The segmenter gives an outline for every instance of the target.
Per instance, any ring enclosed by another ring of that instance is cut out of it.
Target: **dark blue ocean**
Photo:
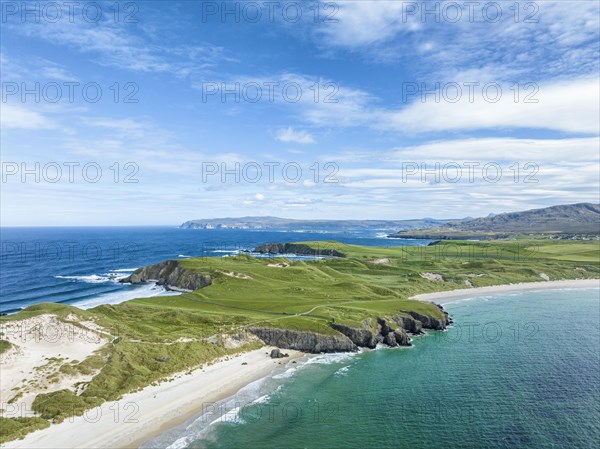
[[[430,332],[428,336],[416,337],[412,348],[368,350],[355,354],[308,355],[294,364],[282,365],[279,371],[240,390],[236,395],[222,402],[216,413],[202,415],[143,444],[143,448],[198,449],[221,448],[404,448],[408,449],[453,448],[553,448],[597,448],[600,434],[600,289],[574,289],[507,294],[447,301],[444,305],[456,322],[447,332]],[[429,243],[386,239],[384,230],[291,232],[287,231],[199,230],[157,227],[133,228],[1,228],[0,311],[9,313],[38,302],[52,301],[87,307],[165,293],[154,285],[134,286],[118,283],[118,279],[132,272],[135,268],[165,260],[195,256],[222,257],[249,250],[262,243],[313,240],[335,240],[347,243],[383,246]]]
[[[346,243],[380,246],[423,245],[429,241],[417,241],[390,239],[384,237],[393,230],[361,230],[338,232],[319,230],[308,232],[281,230],[198,230],[169,227],[59,227],[53,228],[0,228],[0,313],[12,313],[37,302],[59,302],[86,308],[106,303],[117,303],[133,298],[159,295],[164,293],[163,289],[153,285],[135,286],[118,283],[118,279],[126,276],[137,268],[170,259],[189,257],[220,257],[235,254],[241,250],[250,250],[263,243],[317,240],[334,240]]]

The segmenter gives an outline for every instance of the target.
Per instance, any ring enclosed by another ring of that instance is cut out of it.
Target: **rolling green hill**
[[[165,262],[136,271],[130,281],[141,282],[153,277],[171,288],[183,285],[198,289],[175,296],[142,298],[115,305],[103,305],[87,310],[60,304],[44,303],[31,306],[14,315],[0,317],[0,323],[28,318],[45,313],[56,315],[61,321],[77,325],[78,320],[96,323],[109,341],[100,351],[82,361],[66,363],[60,369],[65,374],[100,370],[78,395],[67,389],[38,395],[33,406],[39,417],[26,419],[0,418],[0,424],[11,433],[2,436],[5,441],[44,425],[43,420],[59,421],[106,401],[112,400],[178,373],[208,364],[222,356],[258,348],[265,344],[311,352],[353,351],[360,347],[373,347],[380,342],[393,346],[410,345],[410,336],[426,329],[443,330],[450,321],[444,311],[433,303],[411,300],[412,295],[430,292],[531,281],[600,277],[600,241],[578,242],[522,239],[517,241],[473,242],[444,242],[424,247],[368,247],[330,242],[303,242],[294,244],[305,253],[340,255],[316,260],[292,260],[278,256],[259,258],[249,256],[196,258]],[[287,250],[286,246],[270,245],[271,250]]]

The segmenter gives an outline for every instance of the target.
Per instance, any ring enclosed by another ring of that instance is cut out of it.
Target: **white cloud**
[[[527,161],[539,163],[552,163],[559,164],[567,162],[597,162],[599,155],[600,140],[597,136],[590,138],[554,139],[479,138],[450,140],[428,143],[395,149],[389,155],[389,159],[397,163],[404,161],[448,161],[452,160],[465,161],[496,161],[500,160]]]
[[[503,94],[495,101],[497,89],[491,87],[484,93],[484,83],[474,87],[474,96],[470,96],[468,87],[458,82],[462,95],[454,102],[456,89],[450,88],[440,93],[439,100],[432,95],[423,98],[420,94],[406,98],[414,100],[408,106],[396,109],[379,107],[366,92],[344,96],[344,103],[305,103],[304,118],[311,124],[317,126],[368,126],[375,129],[406,133],[411,133],[508,128],[522,128],[545,129],[572,133],[599,134],[600,118],[600,89],[597,77],[584,77],[567,81],[542,83],[526,88],[522,87],[517,101],[511,86],[499,84]],[[533,89],[537,86],[539,90],[535,95]]]
[[[20,105],[12,105],[4,102],[0,107],[0,124],[2,129],[51,129],[57,127],[52,121],[42,114]]]
[[[14,82],[26,80],[35,80],[38,82],[47,81],[58,81],[69,82],[78,81],[76,77],[64,66],[56,63],[45,58],[41,58],[36,56],[30,56],[27,58],[17,59],[7,56],[6,52],[0,52],[0,64],[2,68],[2,74],[5,82]]]
[[[255,199],[258,201],[262,201],[266,198],[265,197],[263,194],[259,193],[258,193],[255,195]]]
[[[324,21],[325,24],[318,32],[327,43],[331,45],[350,48],[371,45],[388,40],[400,33],[406,33],[422,28],[417,17],[402,13],[407,4],[416,2],[390,1],[381,2],[359,1],[343,1],[334,3],[340,9],[330,18],[338,21]],[[329,14],[333,14],[332,10]]]
[[[68,20],[62,20],[55,23],[45,21],[21,23],[8,23],[6,28],[28,37],[41,38],[55,45],[60,45],[75,49],[81,53],[97,55],[91,60],[101,65],[139,72],[166,72],[183,78],[193,72],[215,66],[219,60],[234,61],[231,58],[224,56],[222,47],[204,43],[197,45],[169,46],[164,44],[143,27],[139,28],[140,34],[135,34],[135,28],[129,27],[124,23],[113,23],[109,20],[94,23],[78,20],[72,22]],[[69,74],[59,72],[60,67],[48,67],[49,75],[65,77]]]
[[[598,134],[600,130],[600,85],[597,75],[572,78],[565,80],[548,80],[536,83],[495,82],[492,67],[468,69],[454,72],[453,85],[439,83],[440,89],[439,96],[421,94],[422,85],[416,83],[417,93],[406,96],[405,100],[410,103],[395,107],[393,103],[377,97],[367,91],[342,85],[329,79],[316,79],[300,74],[286,73],[265,77],[240,77],[230,80],[241,84],[253,82],[263,86],[270,82],[282,85],[297,82],[305,93],[297,102],[287,102],[280,96],[275,96],[274,105],[290,109],[312,126],[325,127],[356,127],[365,126],[373,129],[411,134],[433,132],[473,130],[486,130],[503,128],[526,129],[543,129],[578,134]],[[315,139],[309,133],[289,127],[277,131],[275,138],[282,142],[313,143]],[[314,101],[312,93],[316,82],[321,86],[332,86],[330,101],[326,101],[322,91],[318,101]],[[408,86],[396,85],[397,92],[408,91]],[[426,88],[431,89],[435,84],[426,84]],[[471,82],[479,83],[469,88]],[[496,99],[497,92],[502,94]]]
[[[474,2],[469,6],[468,2],[410,1],[342,1],[334,3],[340,8],[335,16],[336,22],[326,21],[311,29],[312,36],[319,47],[327,54],[336,57],[338,51],[350,51],[368,60],[385,63],[418,59],[419,63],[411,67],[411,72],[419,74],[420,78],[438,78],[459,68],[478,68],[489,65],[501,68],[496,76],[498,80],[504,80],[503,73],[517,70],[528,75],[532,81],[545,74],[555,76],[570,74],[595,73],[597,69],[597,44],[600,12],[598,1],[556,1],[509,3],[496,1],[502,11],[502,16],[496,23],[490,18],[495,7],[487,10],[491,2]],[[456,22],[453,18],[457,9],[453,5],[460,5],[460,17]],[[425,13],[437,9],[438,13]]]
[[[458,102],[452,103],[443,100],[437,103],[432,98],[424,103],[420,101],[413,102],[409,107],[397,112],[385,111],[379,127],[420,132],[456,130],[467,130],[505,128],[526,128],[549,129],[563,132],[596,134],[600,132],[600,90],[597,78],[585,78],[578,80],[541,85],[537,94],[528,101],[536,99],[536,103],[525,103],[526,95],[533,93],[533,87],[526,92],[521,92],[520,98],[516,101],[514,92],[506,90],[508,86],[504,86],[502,96],[496,103],[489,100],[497,94],[495,88],[490,89],[488,97],[484,97],[483,92],[474,95],[472,103],[466,90]]]
[[[289,143],[307,144],[311,144],[316,143],[312,135],[306,131],[302,131],[300,130],[296,131],[291,127],[278,130],[275,137],[279,141]]]

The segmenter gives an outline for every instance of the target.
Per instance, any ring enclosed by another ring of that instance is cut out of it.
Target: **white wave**
[[[329,353],[327,354],[322,354],[309,358],[305,363],[305,365],[314,364],[329,364],[343,362],[349,360],[354,357],[357,353]]]
[[[187,447],[193,440],[191,437],[188,436],[180,438],[166,448],[167,449],[183,449]]]
[[[267,403],[270,399],[270,395],[263,395],[252,402],[252,404],[262,404]]]
[[[236,254],[240,253],[240,250],[212,250],[208,252],[217,253],[221,253]]]
[[[119,276],[115,275],[111,276],[111,273],[107,273],[104,275],[96,275],[96,274],[80,276],[64,276],[60,275],[54,276],[55,278],[90,283],[94,284],[99,283],[113,282],[118,280]],[[124,278],[125,276],[120,276]]]
[[[218,423],[227,423],[244,424],[245,422],[240,416],[241,407],[235,407],[235,408],[227,412],[220,417],[211,422],[210,425],[211,426]]]
[[[155,284],[143,284],[138,287],[131,289],[108,293],[98,295],[98,296],[73,304],[75,306],[82,309],[87,309],[104,304],[117,304],[134,299],[139,298],[162,296],[172,296],[180,294],[179,292],[168,291],[162,287]]]
[[[337,370],[334,374],[336,377],[346,376],[350,367],[348,365]]]
[[[192,256],[181,254],[179,254],[178,257],[181,258],[191,258]]]
[[[273,379],[283,379],[291,377],[297,370],[297,368],[290,368],[283,372],[283,373],[272,376]]]
[[[200,440],[206,441],[211,439],[211,432],[215,425],[223,423],[236,424],[242,424],[246,422],[243,418],[246,406],[260,406],[269,402],[272,396],[281,389],[282,385],[279,385],[267,394],[262,391],[265,383],[273,376],[266,376],[247,385],[233,395],[207,410],[182,427],[176,428],[142,444],[141,449],[149,449],[159,447],[164,447],[168,449],[184,449],[194,442]]]

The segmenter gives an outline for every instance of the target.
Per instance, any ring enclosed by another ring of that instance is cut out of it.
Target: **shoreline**
[[[229,398],[250,383],[262,379],[292,361],[302,357],[304,353],[287,349],[290,358],[272,359],[266,353],[270,352],[272,346],[265,346],[259,349],[222,359],[212,365],[197,369],[189,374],[180,373],[157,385],[150,385],[140,391],[124,395],[120,400],[107,402],[89,411],[84,415],[66,419],[61,423],[27,434],[24,439],[11,441],[0,445],[3,448],[29,448],[33,447],[54,448],[88,448],[111,447],[117,449],[136,449],[143,443],[201,414],[207,405]]]
[[[28,434],[24,439],[11,441],[0,445],[1,448],[86,448],[111,447],[119,449],[138,448],[142,444],[194,418],[199,417],[207,405],[227,399],[252,382],[265,378],[279,369],[284,369],[290,362],[306,355],[300,351],[286,350],[291,357],[283,359],[271,359],[268,354],[273,347],[265,346],[259,349],[219,359],[212,365],[196,369],[189,373],[179,373],[156,385],[150,385],[137,392],[125,394],[120,400],[107,402],[89,411],[83,416],[68,418],[63,422]],[[409,299],[425,301],[435,301],[537,290],[592,288],[600,288],[600,278],[579,280],[544,281],[470,288],[415,295]]]
[[[480,287],[451,290],[438,292],[418,294],[409,298],[410,299],[422,301],[435,301],[449,299],[464,299],[464,298],[516,292],[540,290],[565,289],[596,288],[600,288],[600,279],[579,279],[577,280],[564,280],[550,281],[530,282]]]

